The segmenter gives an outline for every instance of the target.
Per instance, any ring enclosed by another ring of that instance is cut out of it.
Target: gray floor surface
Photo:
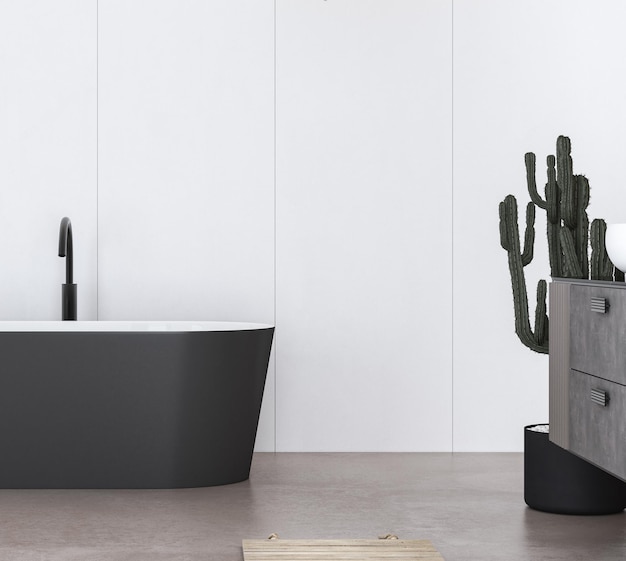
[[[265,538],[275,531],[282,538],[373,538],[390,532],[406,539],[430,539],[447,561],[626,560],[626,514],[590,517],[549,514],[531,510],[523,502],[523,454],[435,453],[431,454],[263,453],[254,455],[250,481],[213,488],[171,490],[0,490],[0,561],[89,560],[126,561],[199,560],[242,561],[241,539]]]

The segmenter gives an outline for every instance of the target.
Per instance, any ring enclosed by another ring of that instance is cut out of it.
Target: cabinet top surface
[[[607,281],[595,280],[583,279],[563,278],[559,278],[553,277],[552,280],[553,283],[557,283],[574,284],[588,286],[596,286],[600,287],[622,289],[626,289],[626,282]]]

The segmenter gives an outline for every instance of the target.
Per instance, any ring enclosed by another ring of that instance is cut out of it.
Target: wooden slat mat
[[[242,540],[244,561],[392,561],[396,560],[413,561],[445,561],[440,555],[429,540],[377,539],[319,540],[299,540],[277,539],[251,540]]]

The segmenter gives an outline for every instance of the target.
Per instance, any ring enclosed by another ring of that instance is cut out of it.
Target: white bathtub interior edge
[[[270,324],[218,321],[132,321],[126,320],[124,321],[0,321],[0,332],[161,332],[222,331],[229,331],[250,330],[272,328]]]

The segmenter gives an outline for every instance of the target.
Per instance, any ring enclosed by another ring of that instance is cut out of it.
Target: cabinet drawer
[[[572,370],[570,378],[570,451],[580,456],[622,479],[626,479],[626,387],[596,377]]]
[[[599,376],[626,385],[626,289],[572,285],[570,291],[570,367],[580,371]]]

